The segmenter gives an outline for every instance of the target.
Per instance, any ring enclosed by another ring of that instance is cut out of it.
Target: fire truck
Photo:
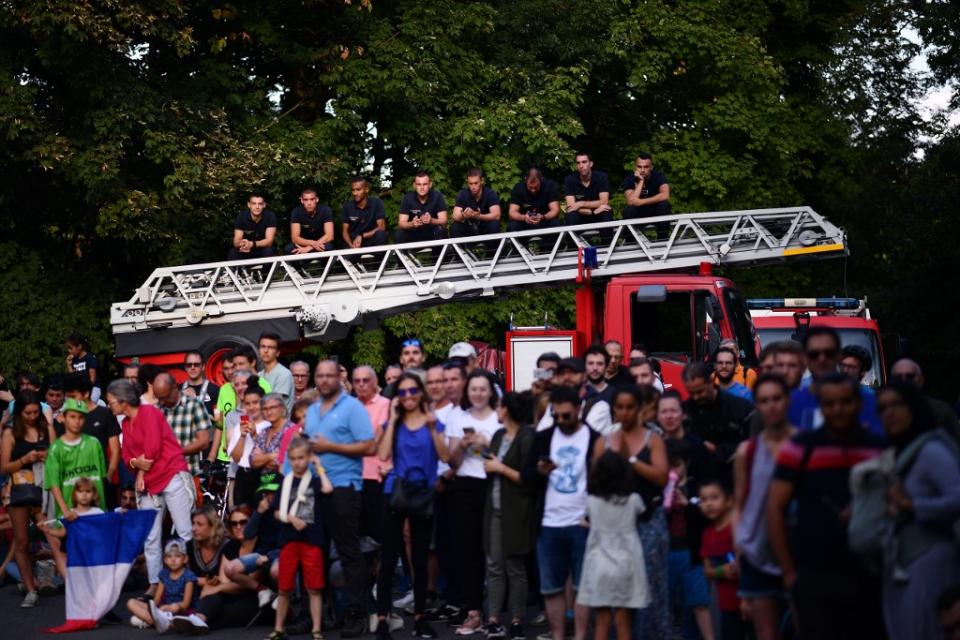
[[[342,340],[355,325],[375,329],[384,317],[438,305],[489,299],[524,288],[576,285],[577,327],[569,331],[511,331],[507,338],[506,376],[509,388],[521,388],[529,381],[537,355],[559,342],[576,354],[593,341],[615,339],[626,345],[643,342],[662,363],[665,381],[675,383],[684,363],[706,358],[722,339],[734,338],[746,364],[754,364],[760,345],[744,298],[731,280],[713,275],[713,267],[758,265],[847,255],[845,233],[809,207],[697,213],[554,228],[270,258],[157,268],[128,300],[111,305],[111,321],[117,357],[126,362],[133,358],[175,369],[181,365],[185,351],[197,349],[207,358],[207,378],[218,381],[223,353],[242,344],[254,345],[263,331],[279,334],[289,351],[310,341]],[[655,238],[650,232],[658,224],[669,226],[669,234]]]
[[[862,383],[877,387],[885,383],[886,369],[883,342],[878,323],[872,316],[865,300],[853,298],[781,298],[776,299],[751,299],[747,302],[761,345],[783,340],[801,340],[807,329],[813,326],[824,326],[832,328],[840,335],[842,346],[855,345],[865,348],[872,358],[872,364]]]

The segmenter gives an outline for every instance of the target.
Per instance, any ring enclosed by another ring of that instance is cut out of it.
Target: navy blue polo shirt
[[[377,220],[385,220],[385,207],[379,198],[368,196],[365,208],[359,208],[354,200],[349,200],[342,205],[341,216],[341,222],[348,225],[348,231],[351,238],[373,230],[377,228]]]
[[[303,206],[298,206],[293,209],[291,213],[291,224],[295,223],[300,225],[300,237],[307,240],[319,240],[324,234],[324,225],[328,222],[333,222],[332,211],[328,205],[318,204],[313,216],[309,215]]]
[[[234,230],[243,230],[243,239],[255,242],[265,239],[267,228],[277,228],[277,219],[275,214],[271,210],[265,209],[262,213],[258,222],[254,220],[249,210],[243,211],[239,213],[235,221]]]
[[[492,206],[496,206],[500,205],[500,197],[491,187],[483,186],[479,200],[476,200],[468,188],[461,189],[457,195],[456,199],[455,206],[463,208],[468,208],[478,210],[482,214],[489,214]]]
[[[650,205],[636,206],[627,206],[624,211],[624,216],[630,218],[650,217],[670,214],[670,205],[667,201]],[[661,171],[653,170],[650,177],[646,180],[639,194],[635,194],[642,198],[648,198],[658,194],[662,186],[668,184],[666,177]],[[634,174],[630,174],[623,180],[622,191],[634,190],[639,180]]]
[[[527,188],[525,180],[518,182],[511,191],[510,202],[519,206],[521,215],[537,213],[547,215],[550,210],[550,202],[560,202],[560,196],[555,183],[544,178],[541,182],[541,186],[536,194],[532,194]]]
[[[425,202],[421,203],[415,191],[407,192],[403,197],[400,204],[399,213],[412,217],[418,217],[428,212],[433,219],[438,218],[438,213],[447,210],[447,205],[443,195],[432,188],[428,193]]]
[[[593,170],[591,175],[590,184],[583,186],[579,173],[574,172],[566,177],[564,183],[564,194],[567,196],[572,196],[578,201],[595,201],[600,199],[600,193],[610,193],[610,188],[609,179],[606,173],[598,170]]]

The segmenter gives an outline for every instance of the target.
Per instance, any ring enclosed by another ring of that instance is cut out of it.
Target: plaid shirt
[[[200,431],[212,429],[212,423],[203,403],[200,400],[182,395],[177,405],[173,407],[162,406],[165,417],[181,447],[188,445],[194,440]],[[191,474],[196,475],[199,471],[200,453],[186,456],[186,458]]]

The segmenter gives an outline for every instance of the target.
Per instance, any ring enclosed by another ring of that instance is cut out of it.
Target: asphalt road
[[[14,585],[8,585],[0,588],[0,638],[7,640],[25,640],[29,638],[52,637],[43,633],[43,629],[64,623],[65,615],[64,595],[41,597],[38,605],[31,609],[21,609],[19,605],[22,597]],[[155,633],[152,629],[138,630],[126,623],[130,617],[123,603],[135,593],[121,595],[121,601],[114,610],[126,622],[122,625],[104,625],[92,631],[74,633],[64,637],[77,640],[92,639],[105,640],[111,638],[121,639],[154,637]],[[238,639],[262,639],[272,630],[267,626],[258,626],[247,629],[227,629],[212,632],[208,637]],[[443,639],[455,639],[454,631],[444,623],[434,623],[434,627]],[[405,616],[406,628],[394,632],[394,638],[409,638],[412,630],[412,617]],[[545,629],[530,627],[527,631],[527,639],[532,640]],[[336,640],[340,638],[338,631],[324,631],[325,639]],[[476,633],[473,638],[481,640],[485,637]],[[374,637],[370,633],[366,638]],[[309,638],[305,635],[296,637]]]

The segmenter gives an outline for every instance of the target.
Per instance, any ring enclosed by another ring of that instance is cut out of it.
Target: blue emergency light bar
[[[746,299],[747,308],[755,310],[768,309],[815,308],[845,310],[856,310],[860,308],[862,302],[855,298],[767,298],[763,299]]]

